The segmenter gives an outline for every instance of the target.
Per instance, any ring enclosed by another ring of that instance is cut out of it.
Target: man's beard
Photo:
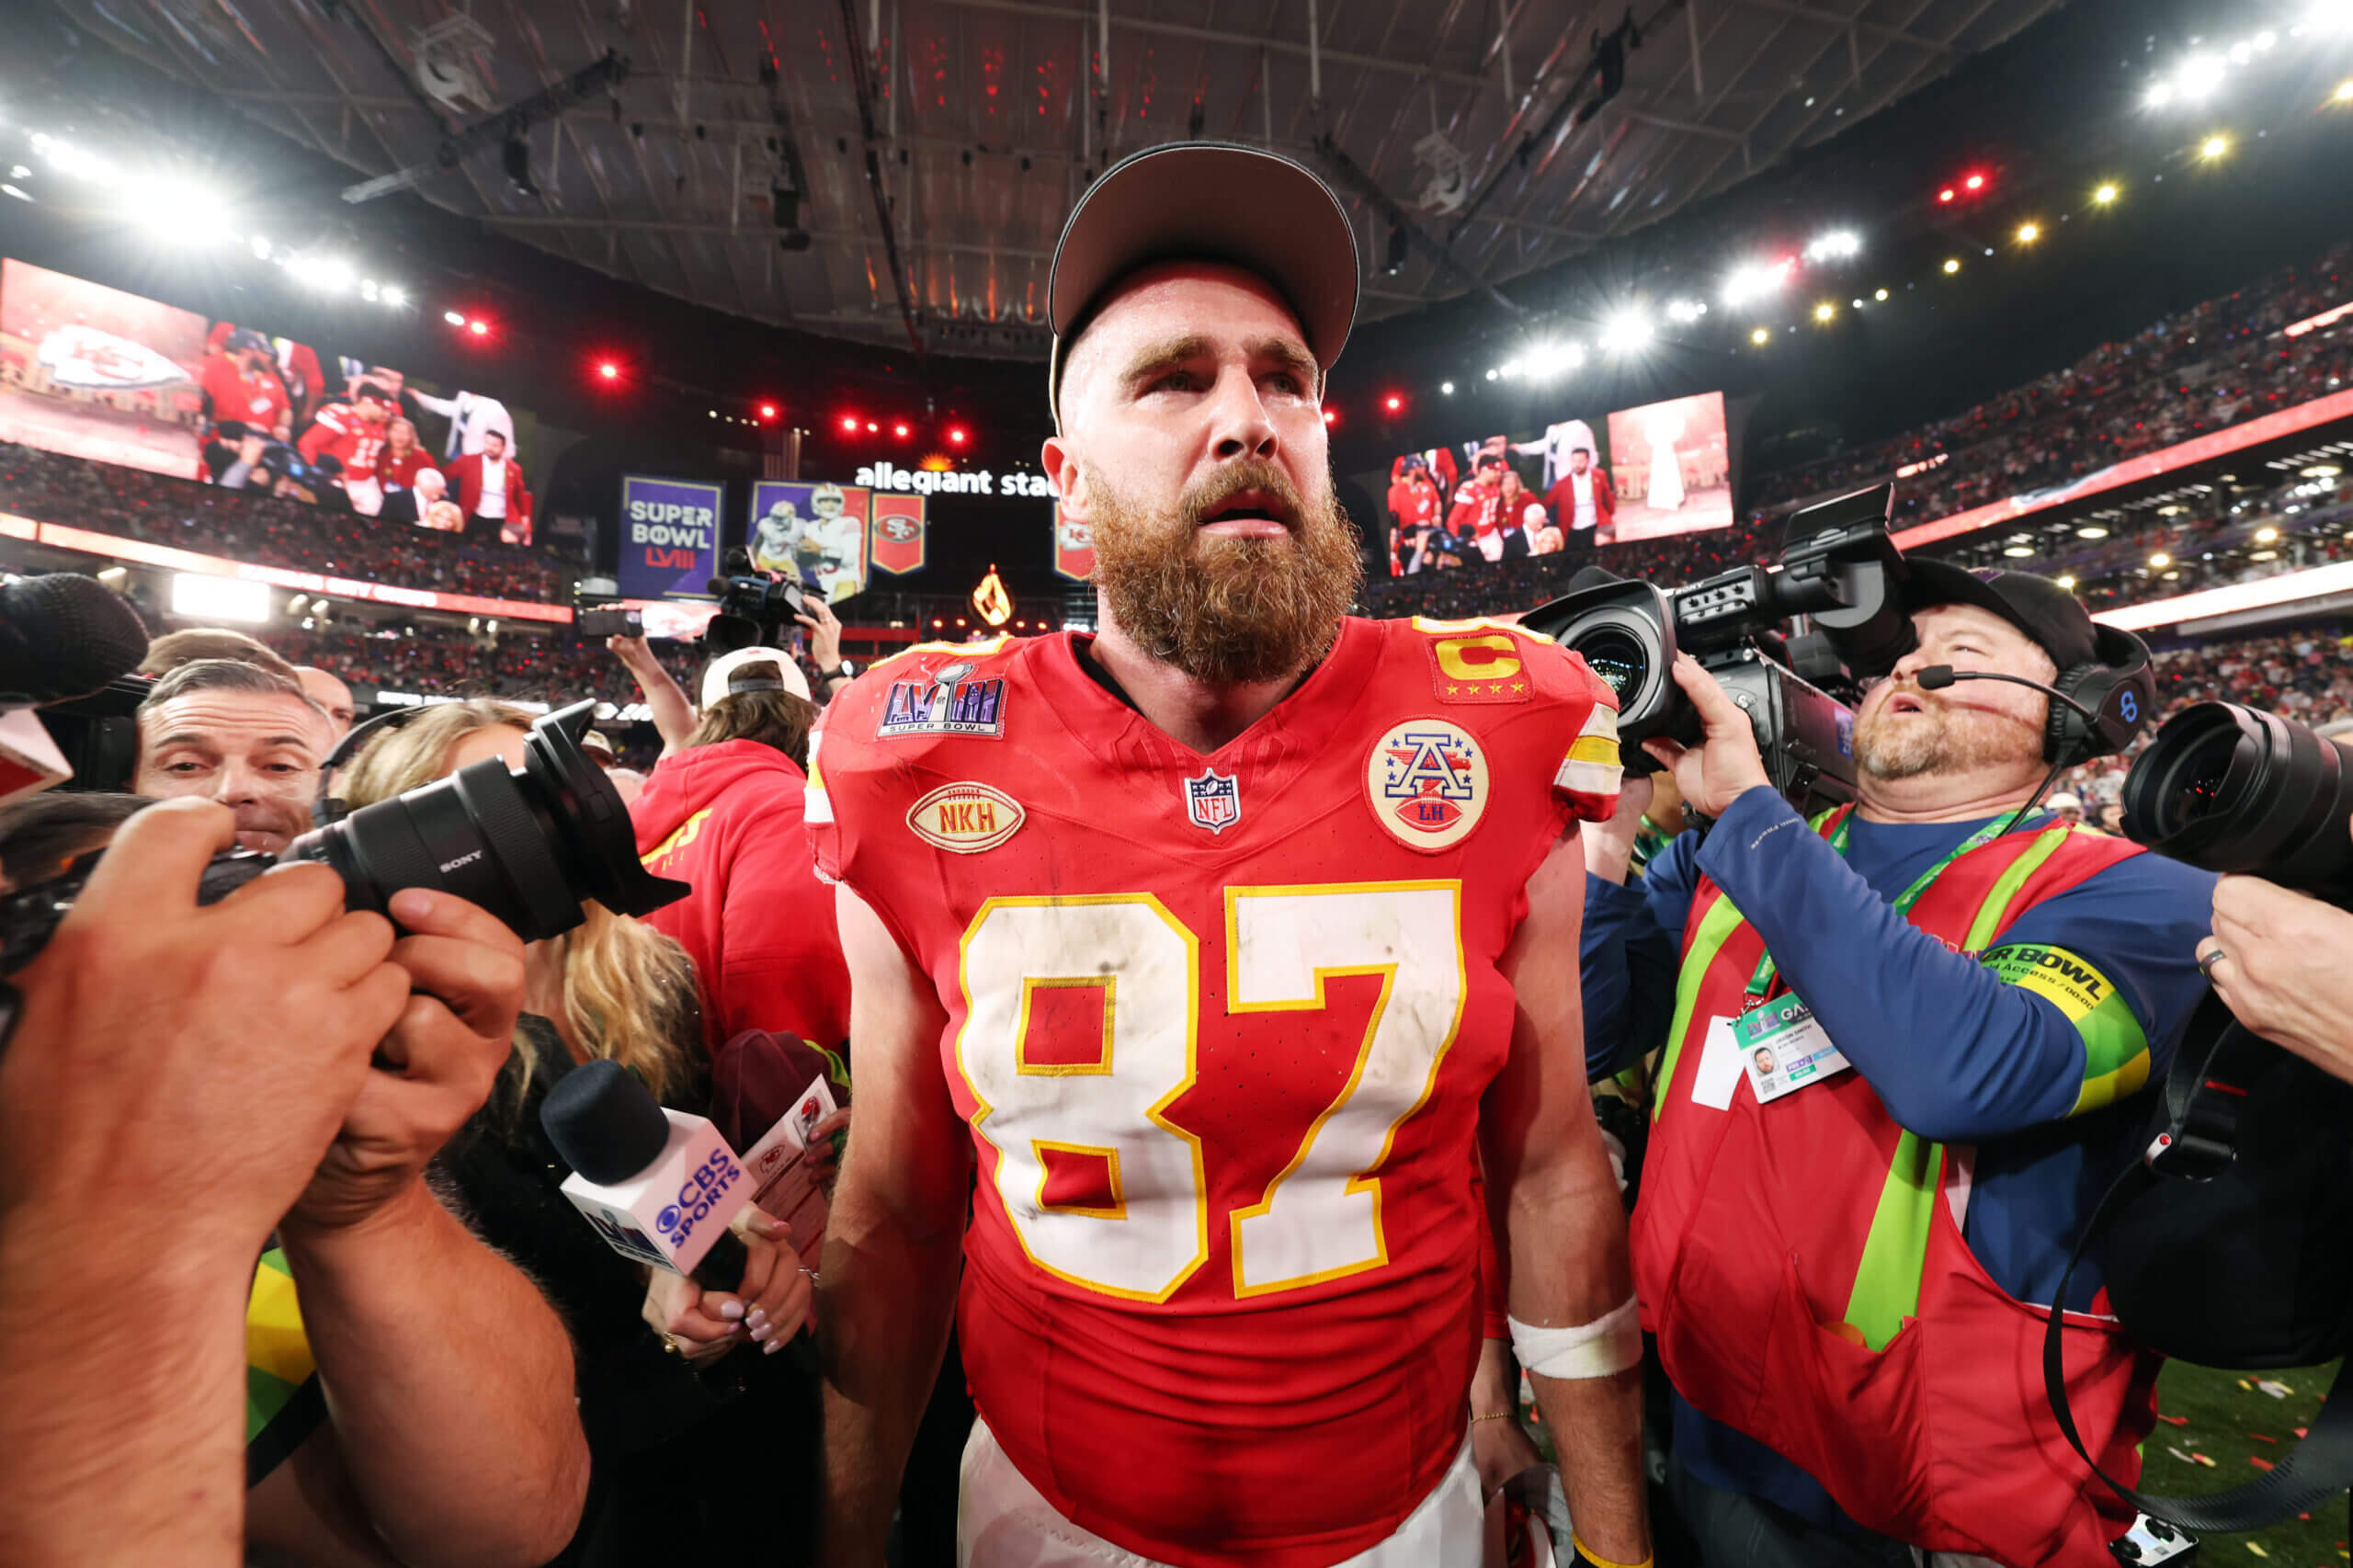
[[[1856,725],[1853,752],[1859,772],[1884,782],[1932,774],[1974,770],[1991,764],[2030,760],[2041,755],[2041,735],[2016,715],[1949,705],[1923,697],[1923,711],[1896,720],[1883,707]]]
[[[1266,460],[1244,460],[1228,464],[1179,499],[1172,513],[1155,516],[1113,489],[1100,471],[1090,466],[1096,584],[1120,629],[1141,651],[1206,684],[1233,684],[1274,680],[1309,666],[1328,651],[1359,587],[1362,570],[1357,531],[1330,494],[1304,502],[1282,471]],[[1200,533],[1201,522],[1236,495],[1253,489],[1277,499],[1289,534],[1271,538],[1237,538]]]

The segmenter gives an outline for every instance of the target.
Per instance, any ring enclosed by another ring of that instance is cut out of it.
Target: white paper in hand
[[[829,1211],[824,1194],[809,1174],[806,1152],[810,1131],[838,1108],[827,1081],[822,1074],[814,1079],[784,1117],[754,1144],[743,1158],[755,1185],[755,1199],[768,1215],[790,1224],[793,1243],[806,1266],[814,1268],[821,1252]]]

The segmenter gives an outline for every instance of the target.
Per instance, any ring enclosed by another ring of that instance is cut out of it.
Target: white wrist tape
[[[1560,1328],[1540,1328],[1509,1317],[1509,1331],[1516,1355],[1525,1369],[1536,1375],[1564,1380],[1608,1377],[1637,1365],[1643,1355],[1637,1299],[1631,1297],[1603,1317],[1585,1324]]]

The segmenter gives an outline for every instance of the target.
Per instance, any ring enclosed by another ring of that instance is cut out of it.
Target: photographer
[[[651,915],[647,923],[675,937],[691,957],[703,995],[706,1041],[714,1050],[747,1028],[793,1034],[825,1050],[838,1049],[848,1035],[848,977],[835,926],[824,917],[795,918],[790,911],[824,910],[829,891],[818,881],[803,820],[809,732],[817,718],[801,669],[783,651],[754,647],[736,651],[712,663],[704,677],[705,704],[700,722],[677,753],[662,760],[631,812],[640,852],[649,871],[692,883],[692,895]]]
[[[1600,1037],[1623,998],[1587,1007],[1594,1064],[1603,1071],[1665,1045],[1633,1249],[1645,1316],[1677,1390],[1671,1490],[1711,1563],[1903,1563],[1912,1545],[2020,1562],[2100,1565],[2120,1530],[2052,1424],[2039,1387],[2042,1319],[2081,1220],[2131,1149],[2138,1114],[2117,1104],[2161,1072],[2202,986],[2191,953],[2205,926],[2211,878],[2106,836],[2035,818],[2020,823],[2054,762],[2046,696],[1992,679],[1925,690],[1915,676],[1931,664],[2043,683],[2097,660],[2094,630],[2080,603],[2048,581],[1915,560],[1902,592],[1918,642],[1867,696],[1852,729],[1859,805],[1806,823],[1769,784],[1748,715],[1688,656],[1673,671],[1705,726],[1702,744],[1646,743],[1711,830],[1681,835],[1626,887],[1634,812],[1593,834],[1585,947],[1678,970],[1675,1017],[1664,1038]],[[2093,1317],[2097,1260],[2077,1271],[2063,1336],[2076,1410],[2099,1412],[2086,1437],[2110,1474],[2130,1474],[2153,1414],[2153,1362]],[[1757,1072],[1756,1051],[1769,1048],[1779,1073]]]
[[[411,891],[394,901],[406,938],[379,916],[344,913],[342,883],[323,867],[281,867],[209,907],[193,902],[198,873],[236,832],[227,812],[194,801],[147,808],[124,828],[44,949],[12,978],[23,1003],[0,1070],[0,1562],[237,1562],[241,1540],[300,1550],[314,1561],[527,1563],[544,1559],[576,1517],[585,1471],[563,1333],[527,1279],[460,1228],[422,1186],[423,1163],[487,1088],[485,1041],[512,1015],[521,986],[514,937],[463,901]],[[246,1392],[239,1326],[260,1244],[274,1224],[282,1237],[334,1426],[306,1444],[305,1483],[257,1491],[245,1518],[237,1409]],[[101,843],[135,803],[111,801],[82,812],[42,811],[6,848],[12,881],[41,878],[55,857]],[[269,1027],[255,1028],[256,999],[269,999]],[[94,1371],[111,1397],[88,1397]]]

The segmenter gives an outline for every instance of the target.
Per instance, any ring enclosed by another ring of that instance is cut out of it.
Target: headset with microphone
[[[1949,665],[1927,665],[1915,674],[1915,682],[1925,690],[1943,689],[1961,680],[1995,680],[2036,689],[2052,698],[2042,753],[2056,771],[2100,757],[2122,753],[2153,718],[2156,704],[2154,677],[2148,646],[2132,633],[2095,622],[2095,659],[2062,670],[2052,685],[1995,672],[1960,672]]]

